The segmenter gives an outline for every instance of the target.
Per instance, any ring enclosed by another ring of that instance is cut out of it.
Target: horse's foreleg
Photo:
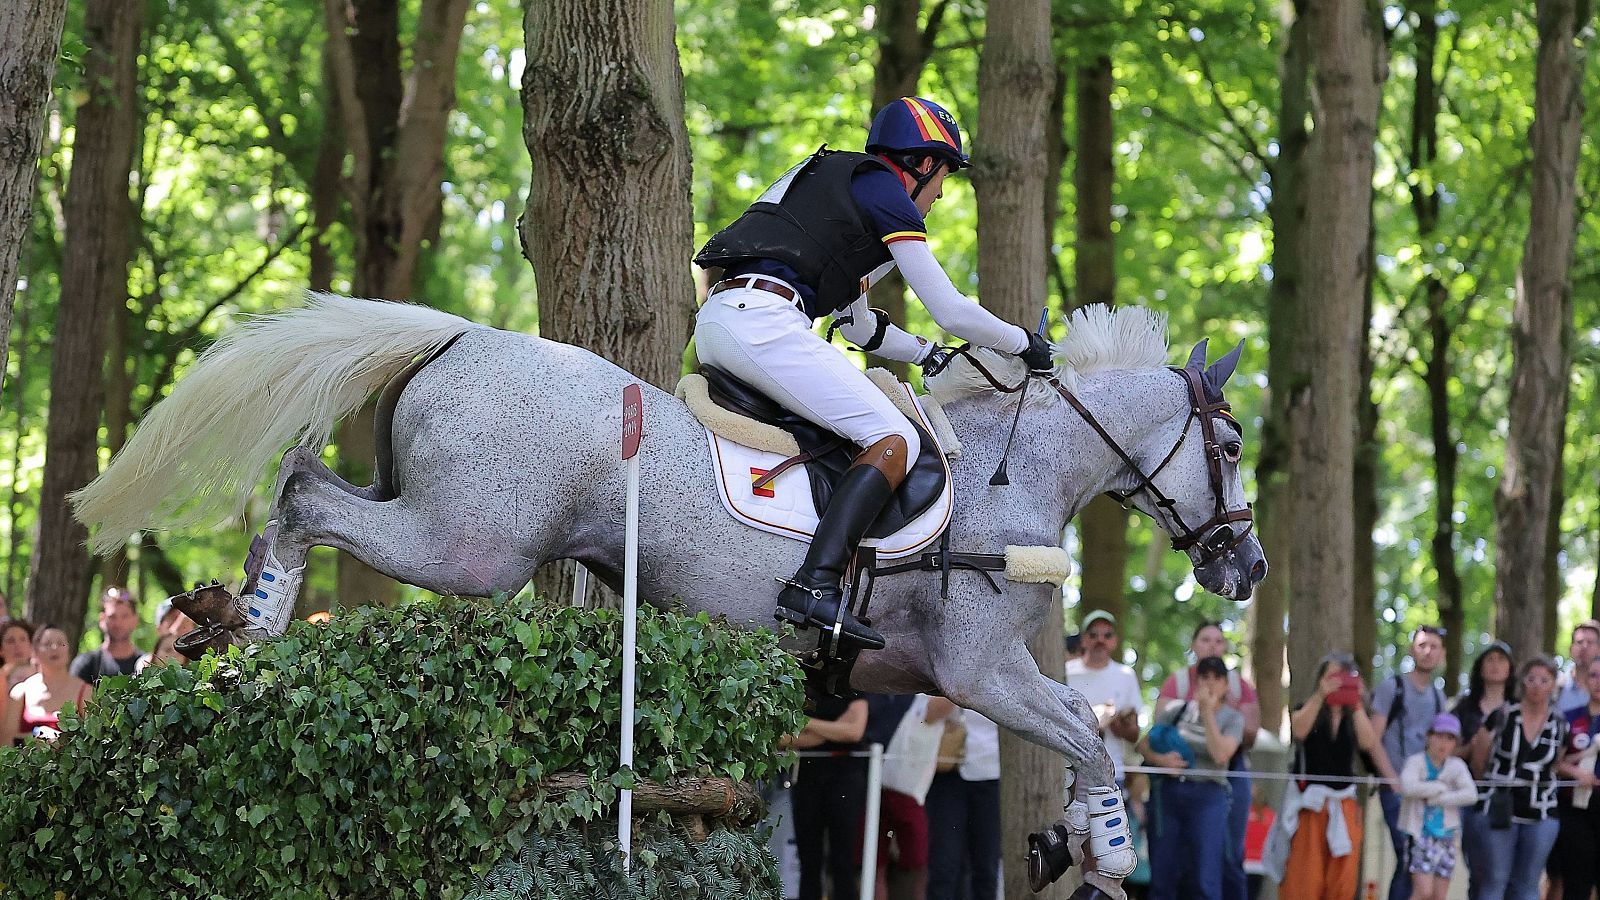
[[[1040,870],[1029,874],[1037,889],[1059,877],[1079,854],[1087,836],[1095,867],[1085,872],[1086,885],[1074,897],[1104,896],[1118,900],[1124,896],[1120,883],[1136,863],[1120,792],[1114,782],[1113,767],[1093,715],[1080,694],[1040,674],[1032,659],[1024,654],[975,687],[957,692],[963,698],[962,702],[1029,741],[1061,753],[1067,760],[1066,816],[1048,831],[1035,836],[1035,853],[1048,857],[1040,861]]]

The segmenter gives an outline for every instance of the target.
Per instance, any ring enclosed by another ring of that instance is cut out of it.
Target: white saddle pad
[[[707,428],[706,433],[712,457],[718,494],[726,510],[737,520],[758,529],[807,543],[812,539],[819,521],[807,473],[798,465],[786,470],[758,493],[753,490],[754,483],[785,460],[783,455],[748,447],[719,436]],[[953,491],[944,449],[940,447],[934,451],[947,472],[944,487],[938,499],[928,509],[889,537],[864,540],[863,545],[876,547],[880,561],[909,556],[928,546],[943,532],[951,516]],[[922,426],[938,445],[939,439],[920,400],[905,383],[898,386],[906,395]]]

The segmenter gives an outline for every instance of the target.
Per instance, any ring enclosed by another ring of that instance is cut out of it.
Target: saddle
[[[774,476],[792,464],[804,464],[818,517],[824,514],[836,485],[863,449],[832,432],[788,410],[769,397],[724,370],[704,364],[700,370],[707,383],[710,401],[726,410],[775,427],[793,436],[800,452],[770,474]],[[920,442],[920,453],[900,487],[867,532],[867,538],[887,538],[917,518],[940,499],[946,488],[947,472],[940,446],[919,423],[912,421]]]

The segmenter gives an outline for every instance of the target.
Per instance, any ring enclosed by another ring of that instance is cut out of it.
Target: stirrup
[[[1071,849],[1073,842],[1069,828],[1062,822],[1058,822],[1045,831],[1030,834],[1028,838],[1029,849],[1027,862],[1029,887],[1035,893],[1041,892],[1064,875],[1069,868],[1081,862],[1081,858],[1074,858]]]

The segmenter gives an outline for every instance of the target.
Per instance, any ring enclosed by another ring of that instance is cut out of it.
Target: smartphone
[[[1328,695],[1326,702],[1331,706],[1354,707],[1360,704],[1363,692],[1363,685],[1362,680],[1358,674],[1346,671],[1341,674],[1339,687]]]

